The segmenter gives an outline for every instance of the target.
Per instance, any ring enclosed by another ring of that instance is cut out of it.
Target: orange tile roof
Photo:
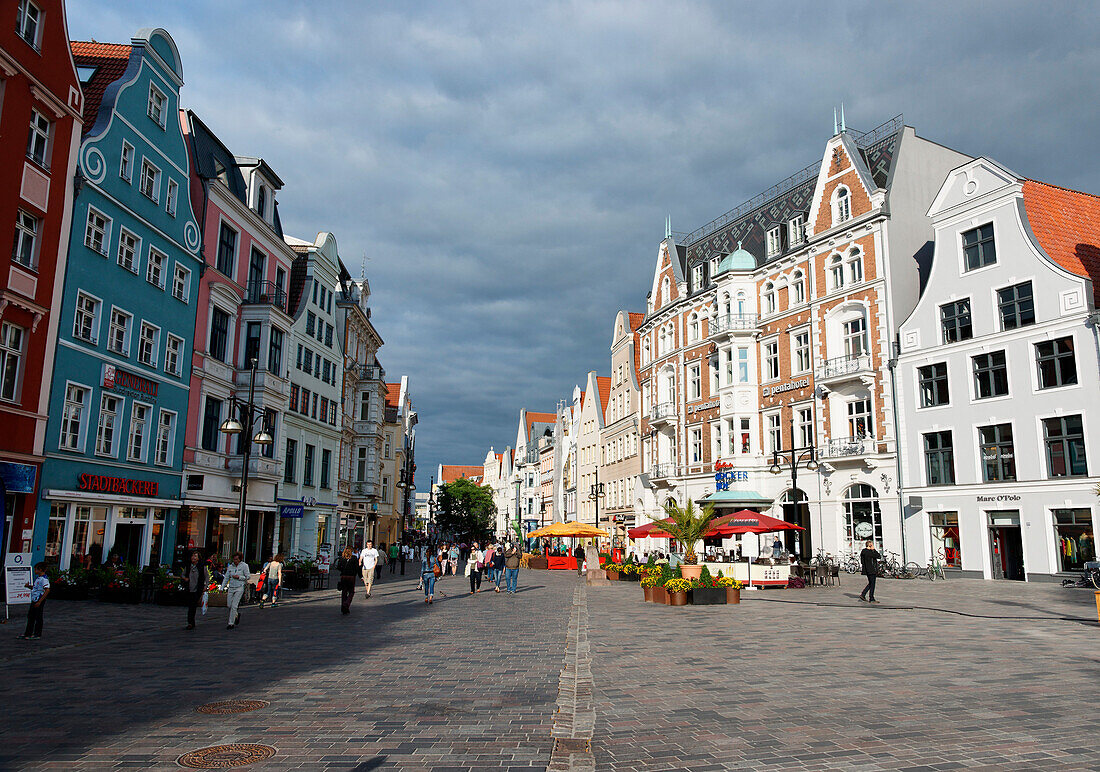
[[[484,473],[483,467],[479,466],[442,465],[442,477],[441,484],[447,484],[461,478],[469,479],[473,481],[480,481]]]
[[[386,401],[386,405],[390,407],[399,407],[400,391],[401,387],[400,383],[387,383],[386,386],[387,390]]]
[[[531,434],[534,422],[555,424],[557,420],[556,413],[545,413],[528,411],[526,414],[527,424],[526,431],[528,440],[532,439]]]
[[[645,313],[628,312],[629,319],[629,323],[631,330],[637,330],[645,318]]]
[[[1025,208],[1030,226],[1043,249],[1052,260],[1064,269],[1091,280],[1093,285],[1094,303],[1100,307],[1100,197],[1032,180],[1024,180],[1023,185]]]
[[[606,410],[609,400],[611,385],[611,376],[597,376],[596,379],[598,392],[601,403],[601,409]]]
[[[83,129],[86,132],[94,126],[105,90],[113,82],[117,80],[125,73],[131,54],[132,47],[127,44],[99,43],[95,41],[69,41],[76,66],[87,66],[96,68],[90,80],[82,86],[84,94]]]

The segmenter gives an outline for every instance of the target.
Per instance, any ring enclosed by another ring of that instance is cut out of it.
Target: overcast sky
[[[278,198],[285,231],[309,239],[319,230],[333,231],[348,269],[357,276],[365,257],[375,322],[386,343],[379,355],[390,381],[407,373],[418,414],[418,488],[424,491],[437,463],[480,464],[488,447],[514,443],[520,407],[548,411],[593,369],[608,375],[611,329],[617,308],[643,311],[666,213],[677,231],[690,231],[819,158],[832,131],[832,108],[844,102],[849,126],[866,131],[899,113],[923,136],[970,154],[990,156],[1024,176],[1100,193],[1100,99],[1100,6],[1093,3],[862,3],[464,2],[123,2],[119,0],[69,0],[71,38],[125,43],[140,27],[165,27],[180,48],[186,82],[182,97],[236,154],[263,156],[286,183]]]

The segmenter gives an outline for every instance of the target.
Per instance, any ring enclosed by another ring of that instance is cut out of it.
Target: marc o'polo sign
[[[102,387],[126,394],[133,397],[156,400],[158,392],[158,384],[154,381],[118,368],[113,365],[104,363],[102,369]]]
[[[84,491],[155,497],[159,491],[159,483],[155,481],[133,479],[83,473],[78,476],[78,490]]]

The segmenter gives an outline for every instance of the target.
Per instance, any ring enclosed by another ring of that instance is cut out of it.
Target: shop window
[[[972,358],[975,387],[975,399],[982,399],[1007,395],[1009,393],[1006,357],[1004,350],[985,354],[976,355]]]
[[[932,550],[933,559],[945,567],[952,568],[961,568],[961,542],[959,534],[958,514],[954,511],[945,512],[929,512]]]
[[[930,407],[949,404],[949,393],[947,367],[946,362],[940,362],[918,368],[920,407]]]
[[[946,303],[940,306],[940,313],[943,342],[947,344],[967,340],[973,338],[973,333],[969,298]]]
[[[940,431],[923,434],[923,439],[927,481],[928,486],[953,485],[955,481],[953,465],[953,443],[951,431]]]
[[[1087,476],[1087,467],[1082,418],[1081,415],[1068,416],[1044,419],[1043,426],[1048,468],[1051,477],[1075,476]]]
[[[856,543],[872,540],[878,545],[882,545],[882,521],[879,500],[876,490],[872,486],[862,483],[849,486],[844,495],[845,522],[847,539],[850,545],[854,547]]]
[[[1038,374],[1039,388],[1044,389],[1077,384],[1078,380],[1074,349],[1074,341],[1072,336],[1035,343],[1036,359]]]
[[[1060,569],[1066,572],[1083,570],[1085,562],[1096,561],[1096,551],[1091,510],[1087,508],[1075,508],[1073,509],[1056,509],[1052,511]]]
[[[1002,424],[979,427],[980,448],[984,482],[1011,481],[1016,479],[1013,434],[1011,424]]]
[[[970,271],[996,263],[996,253],[993,226],[989,223],[967,231],[962,234],[964,261],[964,271]]]
[[[52,503],[51,505],[44,551],[44,562],[50,565],[59,565],[61,560],[67,515],[67,505],[63,503]]]
[[[1034,324],[1036,320],[1035,316],[1032,283],[1027,281],[997,291],[999,310],[1002,330],[1009,330]]]

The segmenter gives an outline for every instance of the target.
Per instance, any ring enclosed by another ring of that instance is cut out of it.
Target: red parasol
[[[749,510],[743,510],[726,517],[725,522],[714,530],[723,536],[736,534],[751,533],[763,533],[786,530],[805,530],[800,526],[786,521]]]

